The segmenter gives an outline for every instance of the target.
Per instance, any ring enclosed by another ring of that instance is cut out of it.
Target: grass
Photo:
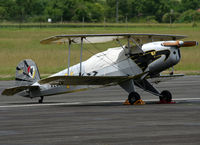
[[[84,27],[62,27],[50,28],[46,27],[42,28],[24,28],[10,27],[8,28],[0,27],[0,79],[5,78],[13,78],[15,74],[15,69],[17,65],[21,60],[29,58],[36,62],[42,75],[52,74],[67,67],[67,45],[43,45],[39,43],[40,40],[53,35],[64,34],[70,34],[93,33],[129,33],[127,32],[136,33],[146,33],[169,34],[175,34],[188,35],[188,38],[184,40],[195,40],[200,42],[200,24],[197,24],[197,27],[192,27],[192,24],[174,24],[171,26],[168,24],[129,24],[123,25],[121,24],[112,26],[112,24],[106,24],[111,27],[98,27],[103,24],[98,24],[91,26],[88,24],[84,24]],[[195,47],[187,48],[181,48],[182,55],[182,59],[180,63],[175,67],[175,70],[186,72],[189,74],[193,74],[192,71],[196,74],[200,74],[200,45]],[[94,54],[104,50],[110,47],[117,46],[115,42],[111,42],[106,44],[96,44],[95,47],[93,45],[89,44],[84,45],[84,49],[83,58],[84,60]],[[80,45],[76,44],[72,46],[71,59],[71,65],[75,64],[79,62],[80,52]]]

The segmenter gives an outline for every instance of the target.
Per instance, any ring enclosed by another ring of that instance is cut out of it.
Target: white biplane
[[[173,73],[167,76],[161,76],[160,73],[165,70],[177,64],[180,60],[181,56],[179,47],[188,47],[197,45],[197,41],[177,41],[186,37],[181,35],[146,34],[124,33],[119,34],[90,34],[68,35],[61,35],[55,36],[42,40],[40,44],[68,44],[69,49],[68,60],[68,68],[50,76],[50,77],[44,79],[40,79],[40,75],[37,66],[32,60],[28,59],[21,61],[16,68],[16,86],[11,88],[5,89],[2,93],[2,95],[12,95],[17,94],[22,96],[31,98],[40,97],[39,103],[43,103],[43,97],[53,95],[86,90],[92,88],[109,86],[114,85],[120,85],[123,89],[129,93],[128,98],[129,103],[133,104],[140,99],[140,95],[135,90],[135,86],[140,88],[159,97],[161,101],[168,103],[172,101],[172,96],[170,92],[166,90],[160,92],[148,81],[153,78],[157,78],[155,82],[159,82],[159,79],[165,77],[177,77]],[[117,41],[120,47],[110,48],[91,57],[87,61],[82,61],[83,44],[88,42],[97,43],[105,42],[108,41]],[[72,43],[76,43],[80,44],[80,63],[70,67],[70,51]],[[120,40],[126,40],[126,45],[122,44]]]

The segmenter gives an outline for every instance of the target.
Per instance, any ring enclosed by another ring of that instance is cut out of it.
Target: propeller
[[[189,47],[198,45],[198,42],[196,41],[170,41],[162,43],[163,46],[171,46],[184,47]]]

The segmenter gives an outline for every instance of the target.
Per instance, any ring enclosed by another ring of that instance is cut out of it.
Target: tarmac
[[[185,76],[180,78],[175,79],[155,85],[159,90],[170,90],[173,95],[174,104],[158,104],[158,97],[137,89],[138,92],[146,103],[145,105],[123,105],[123,103],[127,98],[128,94],[118,86],[97,89],[74,93],[48,97],[44,98],[44,104],[38,104],[36,99],[25,98],[18,96],[4,96],[0,95],[0,145],[79,145],[137,145],[200,145],[200,76]],[[4,89],[13,85],[13,81],[0,81],[0,93]]]

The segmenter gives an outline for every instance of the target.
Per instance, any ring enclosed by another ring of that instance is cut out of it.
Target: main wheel
[[[172,94],[167,90],[165,90],[161,92],[162,97],[161,95],[160,97],[160,101],[164,101],[168,103],[172,101]]]
[[[128,97],[128,100],[130,104],[133,104],[137,101],[141,99],[139,94],[136,92],[131,92]]]

